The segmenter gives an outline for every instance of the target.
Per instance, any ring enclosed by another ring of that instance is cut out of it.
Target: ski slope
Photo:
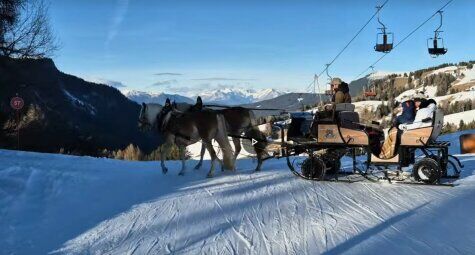
[[[475,254],[475,155],[464,155],[460,157],[466,166],[455,188],[364,183],[355,184],[315,182],[298,179],[289,172],[284,159],[265,161],[262,172],[254,173],[255,163],[248,159],[239,159],[237,173],[217,171],[216,178],[205,179],[209,161],[205,161],[204,168],[200,170],[191,170],[196,161],[188,161],[189,170],[185,176],[177,176],[180,162],[167,162],[170,170],[166,176],[161,173],[158,162],[130,162],[106,159],[0,150],[0,254],[322,254]],[[455,143],[450,150],[455,154],[458,150],[458,133],[443,137]]]

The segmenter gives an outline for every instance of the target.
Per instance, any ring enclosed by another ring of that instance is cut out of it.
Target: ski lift
[[[367,97],[375,97],[377,95],[376,90],[376,88],[374,84],[374,82],[372,86],[371,87],[371,83],[372,83],[370,79],[368,79],[368,83],[364,88],[364,96]],[[374,74],[374,68],[375,67],[371,66],[372,71],[371,74]]]
[[[443,32],[438,30],[442,27],[442,21],[443,16],[442,15],[442,11],[438,11],[438,12],[440,16],[440,24],[438,28],[434,31],[434,37],[427,40],[427,45],[429,54],[434,58],[439,56],[440,55],[445,55],[448,49],[446,48],[445,47],[443,38],[439,37],[439,34]],[[432,47],[430,47],[430,43],[432,43]]]
[[[329,96],[333,95],[333,89],[331,84],[332,78],[329,74],[328,71],[328,67],[329,69],[330,64],[326,64],[326,74],[328,78],[327,88],[328,87],[331,89],[325,90],[325,94]]]
[[[381,32],[377,34],[376,43],[375,48],[374,46],[375,51],[379,52],[388,53],[393,49],[393,37],[394,37],[393,33],[391,33],[387,32],[387,29],[385,25],[381,22],[379,14],[382,7],[381,6],[377,6],[378,12],[378,22],[383,27],[377,28],[381,30]]]

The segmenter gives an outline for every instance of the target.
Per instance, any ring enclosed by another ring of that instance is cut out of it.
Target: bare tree
[[[17,58],[41,58],[51,56],[58,48],[58,44],[49,24],[48,13],[48,7],[43,0],[0,0],[0,55]]]

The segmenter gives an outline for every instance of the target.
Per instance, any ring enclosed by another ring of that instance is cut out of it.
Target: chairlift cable
[[[422,23],[414,29],[400,41],[393,47],[393,51],[396,48],[423,26],[428,22],[435,16],[452,2],[455,0],[449,0],[445,5],[440,8]],[[358,79],[361,75],[365,73],[369,70],[371,66],[374,66],[381,61],[384,57],[390,53],[391,52],[386,52],[379,58],[363,71],[359,74],[352,80],[354,80]]]
[[[326,72],[329,67],[334,63],[349,46],[367,26],[379,13],[384,6],[390,1],[388,0],[386,0],[375,12],[370,18],[358,31],[346,45],[340,51],[330,62],[330,63],[326,65],[325,69],[324,69],[317,75],[319,76]]]
[[[384,6],[390,1],[388,0],[387,0],[381,5],[377,7],[379,7],[366,23],[363,25],[351,39],[339,52],[330,62],[330,63],[326,65],[324,69],[316,76],[319,77],[324,73],[328,71],[328,69],[341,55],[349,46],[358,36],[377,15],[379,15],[379,13]],[[309,85],[308,85],[306,90],[308,90],[310,88],[311,84]]]

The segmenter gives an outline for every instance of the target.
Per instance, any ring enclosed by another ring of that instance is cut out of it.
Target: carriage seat
[[[288,137],[304,137],[311,133],[311,129],[312,123],[314,119],[314,115],[310,112],[292,112],[294,113],[290,113],[291,122],[288,129]]]
[[[340,111],[338,115],[338,125],[343,128],[354,129],[361,129],[361,127],[359,124],[359,115],[357,112],[351,111]]]
[[[401,136],[401,145],[406,146],[422,146],[436,140],[441,133],[444,121],[444,114],[440,109],[436,109],[431,120],[428,120],[428,123],[421,126],[421,127],[404,131]]]
[[[340,103],[335,105],[335,112],[341,112],[345,111],[350,112],[354,112],[355,110],[355,105],[350,103]]]

